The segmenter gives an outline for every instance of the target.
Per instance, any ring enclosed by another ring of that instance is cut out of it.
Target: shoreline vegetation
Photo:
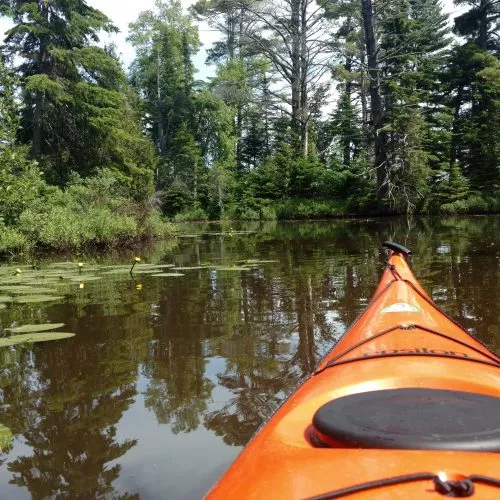
[[[500,42],[495,32],[499,6],[495,0],[455,0],[466,9],[452,21],[437,0],[418,0],[395,3],[386,9],[374,9],[371,1],[288,0],[270,9],[268,2],[227,2],[199,0],[186,10],[178,0],[158,0],[153,10],[142,12],[130,26],[128,39],[137,55],[126,71],[114,46],[100,44],[100,36],[118,31],[111,20],[84,0],[40,2],[7,0],[0,8],[0,17],[9,17],[12,24],[0,46],[0,257],[41,249],[59,251],[76,249],[125,247],[149,240],[175,238],[175,223],[220,220],[242,221],[295,220],[397,215],[464,215],[500,213]],[[206,23],[221,36],[207,51],[207,61],[215,73],[209,81],[198,81],[193,60],[200,49],[200,23]]]
[[[65,192],[51,188],[52,205],[44,198],[32,201],[29,208],[21,212],[18,225],[6,226],[0,217],[0,261],[5,258],[37,251],[52,253],[101,250],[130,249],[137,245],[157,240],[175,240],[180,224],[285,221],[318,221],[323,220],[394,217],[403,215],[395,213],[380,213],[372,211],[349,212],[347,204],[326,200],[283,200],[273,205],[268,205],[266,211],[248,210],[239,214],[232,212],[230,218],[210,219],[200,210],[184,212],[168,221],[158,209],[147,206],[140,207],[129,199],[110,195],[109,173],[103,172],[100,176],[84,181],[80,179]],[[433,218],[438,215],[442,217],[498,215],[500,211],[499,199],[476,197],[442,207],[440,213],[420,212],[420,216]],[[73,199],[76,190],[79,198]]]

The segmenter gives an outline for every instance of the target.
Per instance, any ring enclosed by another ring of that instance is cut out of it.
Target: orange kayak
[[[344,498],[363,499],[437,499],[447,497],[500,498],[500,358],[437,308],[413,275],[407,262],[410,250],[387,241],[384,245],[390,252],[388,263],[377,289],[366,310],[323,360],[315,371],[286,401],[256,435],[208,494],[209,499],[251,498],[316,499]]]

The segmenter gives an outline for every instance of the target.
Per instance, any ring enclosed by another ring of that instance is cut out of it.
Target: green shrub
[[[122,241],[135,239],[138,235],[137,221],[133,217],[120,215],[113,212],[108,207],[93,207],[80,219],[83,219],[82,236],[82,245],[89,243],[112,245]]]
[[[269,206],[263,206],[260,212],[260,216],[261,220],[270,221],[276,220],[277,218],[276,210],[273,207]]]
[[[142,237],[147,238],[160,238],[173,237],[174,229],[173,225],[165,220],[160,212],[156,210],[152,210],[145,219],[139,227],[140,233]]]
[[[32,241],[48,247],[58,249],[77,248],[94,245],[112,245],[121,241],[134,239],[137,235],[137,222],[131,217],[122,216],[113,212],[106,207],[93,207],[83,213],[74,210],[70,207],[56,207],[50,207],[46,213],[37,213],[32,210],[27,210],[20,216],[19,230],[23,233]]]
[[[474,195],[469,198],[455,201],[455,202],[443,204],[440,208],[441,213],[447,215],[470,214],[477,214],[500,213],[500,197],[486,197],[479,195]]]
[[[15,149],[9,151],[3,151],[0,160],[0,215],[8,226],[16,223],[21,213],[37,199],[40,197],[40,192],[44,184],[37,166],[33,163],[29,163],[23,159],[23,152]],[[11,162],[8,166],[5,164]]]
[[[161,196],[162,212],[168,217],[173,217],[185,211],[189,211],[193,202],[192,197],[186,189],[179,187],[173,187],[164,191]]]
[[[274,207],[278,219],[303,219],[326,218],[343,216],[346,212],[345,203],[341,201],[335,200],[297,199],[292,199],[276,202]]]
[[[19,253],[27,249],[29,246],[28,240],[25,235],[24,235],[16,229],[4,226],[0,220],[0,255],[8,253]]]
[[[200,221],[205,221],[209,219],[205,211],[200,207],[195,207],[193,208],[189,208],[184,210],[176,215],[175,214],[174,220],[175,222]]]

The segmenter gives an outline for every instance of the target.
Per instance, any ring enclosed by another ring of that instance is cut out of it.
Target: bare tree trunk
[[[387,159],[386,150],[386,136],[383,130],[384,115],[380,83],[380,69],[378,59],[378,46],[375,34],[375,19],[372,0],[361,0],[362,13],[365,36],[365,42],[368,65],[368,70],[370,79],[369,84],[371,107],[371,113],[374,141],[373,139],[375,156],[374,161],[377,174],[377,198],[380,210],[384,210],[384,199],[387,191],[386,180]]]
[[[264,72],[263,83],[264,119],[265,141],[265,156],[268,156],[270,152],[270,129],[269,110],[270,98],[271,100],[269,89],[269,85],[266,72],[265,74]]]
[[[366,88],[366,74],[365,70],[366,60],[366,55],[364,37],[361,43],[360,52],[361,63],[360,80],[360,95],[362,115],[362,122],[363,138],[364,144],[367,150],[373,149],[373,145],[370,136],[369,126],[368,109],[367,97]]]
[[[236,123],[236,167],[239,172],[243,171],[243,162],[242,158],[243,148],[243,139],[242,141],[243,133],[243,104],[239,101],[237,106]],[[239,18],[238,29],[238,57],[241,63],[243,60],[243,46],[242,42],[243,32],[243,10],[241,10]]]
[[[461,85],[458,89],[456,98],[455,99],[455,106],[453,122],[452,127],[451,148],[450,155],[450,169],[454,166],[457,161],[458,157],[458,146],[459,142],[458,135],[458,131],[460,115],[460,111],[462,104],[462,96],[464,88]]]
[[[344,136],[343,141],[342,150],[343,148],[343,164],[347,166],[351,166],[351,144],[352,138],[348,136]],[[348,78],[345,87],[345,102],[351,104],[352,96],[353,84],[350,78]],[[346,55],[344,67],[349,76],[352,70],[352,65],[353,61],[351,55]],[[348,18],[346,22],[346,32],[350,34],[352,27],[350,18]]]
[[[157,148],[159,156],[166,156],[166,149],[164,128],[163,117],[162,102],[161,87],[161,66],[160,43],[157,46],[157,101],[156,105],[157,117]]]
[[[198,165],[197,161],[194,161],[193,178],[193,198],[196,203],[198,199]]]
[[[303,157],[307,157],[309,150],[309,135],[308,131],[309,115],[308,90],[308,72],[307,63],[308,59],[307,52],[307,12],[308,0],[302,0],[301,19],[300,41],[301,45],[300,69],[301,91],[300,102],[301,130],[301,152]]]
[[[227,37],[228,57],[229,61],[234,60],[235,56],[235,49],[236,45],[235,40],[236,36],[235,31],[235,21],[233,11],[227,15]]]
[[[33,158],[38,159],[41,155],[42,126],[42,120],[45,97],[43,91],[37,91],[35,98],[35,104],[33,122],[33,128],[32,149],[31,153]]]
[[[33,133],[31,153],[33,158],[38,159],[41,155],[43,118],[45,103],[45,96],[43,91],[38,90],[35,94],[35,104],[33,118]],[[40,42],[40,45],[38,53],[38,66],[40,74],[47,74],[48,70],[46,67],[46,55],[47,57],[46,45],[43,37]],[[44,2],[39,7],[41,15],[47,19],[48,19],[48,9]]]
[[[478,45],[482,50],[487,51],[488,45],[488,11],[490,6],[491,0],[481,0],[479,8],[480,17],[479,22],[479,26]]]
[[[300,16],[300,12],[301,0],[292,0],[291,22],[292,42],[292,66],[291,79],[292,101],[292,113],[291,126],[295,148],[298,149],[301,133],[301,114],[300,109],[301,97],[301,63],[300,59],[301,53],[301,44],[300,33],[301,29]]]

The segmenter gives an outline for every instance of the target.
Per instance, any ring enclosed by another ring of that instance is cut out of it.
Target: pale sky
[[[100,10],[111,19],[114,24],[119,28],[120,33],[111,35],[104,34],[101,39],[104,42],[113,42],[117,45],[117,49],[126,70],[134,58],[135,53],[133,48],[126,41],[128,34],[128,24],[136,20],[140,12],[154,8],[155,0],[87,0],[87,4]],[[206,51],[217,38],[217,33],[210,31],[204,31],[210,29],[206,26],[200,26],[200,40],[203,45],[201,50],[194,59],[194,63],[198,70],[197,78],[205,78],[213,74],[213,68],[205,66]],[[11,24],[7,17],[0,19],[0,34],[5,32]],[[197,0],[182,0],[182,4],[185,10]]]
[[[109,17],[112,21],[120,30],[119,34],[109,36],[107,35],[103,36],[103,42],[107,42],[112,41],[116,43],[118,51],[125,66],[127,69],[134,57],[134,50],[126,41],[128,34],[128,24],[136,20],[140,12],[154,7],[155,0],[87,0],[88,4],[100,10]],[[213,68],[207,67],[204,63],[206,56],[205,52],[218,37],[217,33],[210,31],[207,26],[202,25],[200,28],[200,39],[203,45],[202,49],[194,59],[194,63],[198,70],[197,78],[204,78],[213,75]],[[468,8],[466,7],[457,7],[453,5],[453,0],[442,0],[445,11],[451,14],[451,19]],[[3,33],[8,28],[10,24],[8,20],[4,18],[0,20],[0,33]],[[197,0],[182,0],[182,5],[186,9]]]
[[[112,21],[120,30],[119,35],[113,35],[107,38],[116,43],[122,60],[127,68],[135,56],[134,50],[126,41],[128,34],[128,24],[136,20],[140,12],[154,8],[155,0],[142,0],[138,1],[130,0],[87,0],[88,4],[100,10],[109,17]],[[205,50],[216,40],[218,34],[208,31],[200,31],[200,39],[203,45],[202,49],[196,57],[194,62],[200,73],[198,76],[206,75],[208,68],[204,68],[204,62],[206,58]],[[196,2],[196,0],[182,0],[183,8],[187,11],[188,7]],[[200,26],[200,29],[209,29],[205,26]]]

